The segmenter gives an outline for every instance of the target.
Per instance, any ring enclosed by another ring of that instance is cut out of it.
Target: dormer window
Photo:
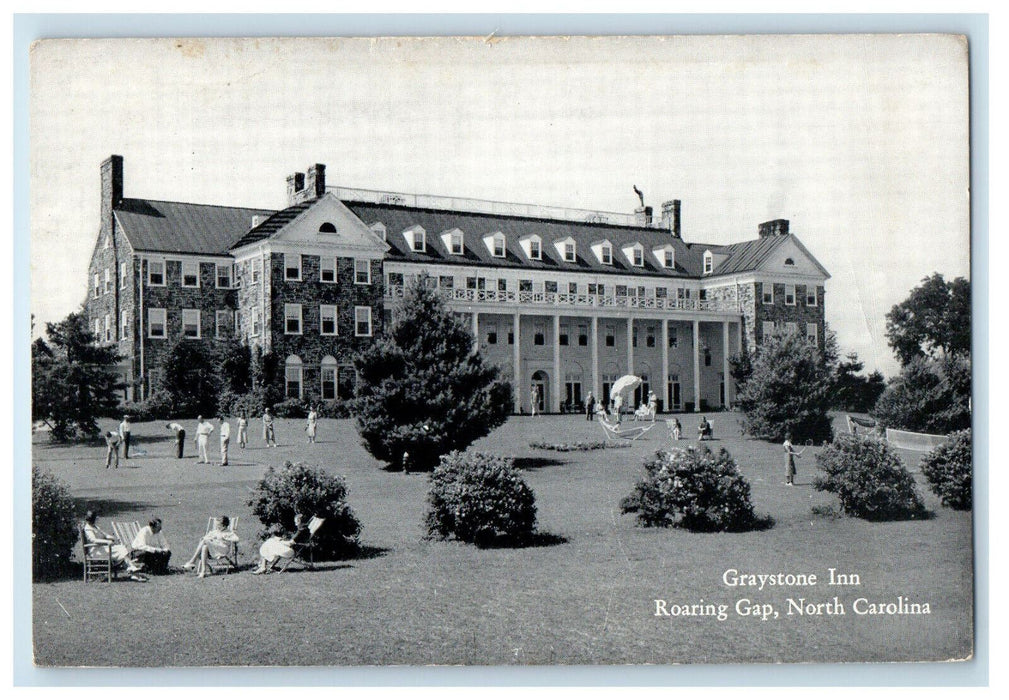
[[[422,253],[426,252],[426,232],[421,226],[417,225],[406,230],[403,234],[412,252]]]
[[[324,222],[319,228],[319,232],[321,233],[334,234],[338,232],[334,224],[330,222]]]
[[[564,262],[573,263],[577,261],[577,255],[576,244],[573,238],[569,237],[555,242],[555,247]]]
[[[595,241],[590,246],[600,264],[607,265],[612,265],[612,244],[607,240]]]
[[[675,269],[675,250],[673,246],[669,244],[653,247],[653,255],[662,268],[670,270]]]
[[[443,243],[448,251],[452,255],[464,255],[464,249],[463,232],[457,228],[452,230],[444,232],[441,236]]]
[[[519,240],[520,243],[527,257],[532,260],[542,260],[542,239],[537,235],[532,235]]]
[[[483,238],[484,242],[492,256],[496,258],[506,258],[506,242],[504,234],[500,232],[496,232]]]
[[[711,274],[713,270],[713,254],[709,251],[705,251],[703,258],[703,266],[704,274]]]
[[[629,263],[634,267],[644,267],[644,247],[639,243],[635,243],[631,245],[623,248],[623,252]]]
[[[387,231],[385,225],[381,222],[375,222],[368,227],[375,233],[380,236],[383,241],[387,241]]]

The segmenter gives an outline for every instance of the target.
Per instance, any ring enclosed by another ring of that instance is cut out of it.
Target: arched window
[[[303,373],[303,364],[301,359],[295,355],[290,355],[285,362],[285,397],[302,399],[303,383],[302,379]]]
[[[319,233],[327,233],[334,234],[338,232],[334,224],[330,222],[324,222],[319,228]]]
[[[325,400],[337,399],[337,360],[331,356],[327,355],[321,360],[321,398]]]
[[[785,259],[784,264],[786,266],[794,266],[795,264],[794,259],[790,257]]]

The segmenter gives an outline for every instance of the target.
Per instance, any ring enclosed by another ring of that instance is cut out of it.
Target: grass
[[[798,485],[785,488],[781,446],[738,438],[732,414],[720,414],[713,448],[727,447],[751,485],[755,510],[776,522],[768,531],[734,534],[704,534],[637,528],[633,516],[619,513],[619,501],[631,491],[647,454],[670,444],[662,425],[626,449],[548,454],[527,447],[532,442],[600,440],[599,427],[577,416],[515,417],[473,449],[514,455],[537,498],[539,530],[550,535],[540,547],[490,549],[422,539],[427,475],[385,472],[360,446],[351,421],[320,420],[318,444],[306,445],[302,421],[277,421],[279,448],[265,448],[256,431],[249,449],[231,448],[231,467],[196,464],[191,442],[186,460],[175,460],[163,422],[133,428],[147,454],[106,472],[103,448],[34,444],[33,461],[68,482],[82,509],[98,502],[104,526],[109,520],[163,518],[176,566],[188,559],[211,514],[238,515],[243,563],[254,563],[258,530],[245,501],[267,466],[289,459],[314,463],[346,477],[350,504],[361,521],[368,556],[281,575],[255,576],[242,572],[200,580],[186,573],[156,578],[146,585],[124,581],[110,585],[66,580],[33,585],[36,664],[109,666],[452,664],[599,664],[942,660],[969,656],[972,648],[972,515],[942,508],[917,473],[916,479],[934,518],[923,521],[873,523],[832,515],[833,498],[812,488],[817,447],[808,448],[799,462]],[[756,573],[814,573],[825,579],[828,567],[859,574],[862,586],[851,588],[730,589],[721,583],[725,569]],[[930,616],[857,616],[849,603],[857,597],[888,602],[900,595],[931,605]],[[677,603],[716,602],[730,605],[726,622],[710,617],[655,617],[655,598]],[[828,601],[835,595],[848,602],[846,616],[801,617],[784,615],[786,597]],[[778,605],[781,617],[765,621],[736,615],[732,607],[739,598]],[[696,418],[681,417],[687,437],[696,434]],[[917,472],[917,454],[904,452],[905,464]]]

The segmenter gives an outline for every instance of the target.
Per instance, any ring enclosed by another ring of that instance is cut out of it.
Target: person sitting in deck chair
[[[260,565],[251,573],[256,574],[266,574],[271,572],[276,564],[280,559],[293,559],[296,554],[293,546],[303,544],[311,539],[311,532],[304,522],[302,514],[296,514],[294,518],[295,532],[292,537],[287,539],[275,536],[268,539],[260,546]]]
[[[230,528],[231,523],[228,516],[222,516],[214,519],[214,527],[202,537],[192,557],[182,567],[187,570],[196,570],[198,577],[203,578],[210,574],[209,557],[220,557],[230,555],[233,545],[239,541],[239,537]]]
[[[130,557],[130,549],[122,543],[116,543],[116,538],[106,533],[97,526],[97,511],[91,510],[86,512],[83,528],[84,536],[89,544],[97,544],[102,546],[91,549],[90,556],[98,558],[104,557],[111,547],[111,559],[113,567],[125,565],[127,572],[132,580],[145,583],[148,579],[141,573],[143,566]]]
[[[705,416],[701,416],[700,422],[698,426],[698,440],[702,441],[706,438],[710,441],[713,437],[713,429],[711,424],[707,420]]]

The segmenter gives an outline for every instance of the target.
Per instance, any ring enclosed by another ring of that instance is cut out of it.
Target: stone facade
[[[765,334],[764,322],[775,323],[775,330],[779,330],[787,323],[797,323],[797,332],[807,335],[807,324],[816,324],[817,329],[816,333],[817,343],[820,348],[824,348],[825,314],[825,288],[821,285],[816,286],[816,305],[807,305],[807,292],[813,286],[804,284],[788,285],[781,283],[763,283],[755,283],[754,316],[753,333],[755,337],[753,348],[761,343]],[[765,285],[770,285],[773,289],[773,303],[764,303],[763,293],[766,289]],[[789,304],[786,293],[793,289],[795,294],[794,303]]]

